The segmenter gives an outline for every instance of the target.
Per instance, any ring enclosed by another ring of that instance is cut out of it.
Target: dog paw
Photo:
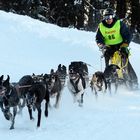
[[[79,107],[83,107],[83,104],[81,103],[79,103]]]

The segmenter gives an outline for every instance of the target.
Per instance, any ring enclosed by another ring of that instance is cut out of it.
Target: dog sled
[[[134,85],[134,81],[132,79],[133,75],[132,77],[132,74],[130,70],[130,66],[133,71],[134,73],[134,71],[129,61],[129,57],[130,53],[128,56],[128,57],[120,52],[120,50],[117,50],[110,59],[109,64],[110,65],[114,65],[118,66],[117,73],[117,79],[118,85],[122,85],[122,84],[126,86],[128,88],[132,90],[133,89],[135,89]]]

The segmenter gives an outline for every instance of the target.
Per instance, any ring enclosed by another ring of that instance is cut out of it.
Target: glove
[[[127,43],[122,43],[120,47],[120,48],[127,47],[130,45]]]
[[[100,43],[96,44],[98,45],[99,49],[102,49],[100,50],[104,49],[105,45]]]

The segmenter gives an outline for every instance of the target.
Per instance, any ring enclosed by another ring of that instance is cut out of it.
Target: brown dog
[[[99,71],[98,71],[94,73],[91,80],[90,85],[90,86],[93,92],[93,88],[95,92],[96,97],[97,95],[97,91],[103,91],[103,86],[104,88],[104,92],[105,92],[107,88],[107,84],[106,80],[104,76],[104,73]]]

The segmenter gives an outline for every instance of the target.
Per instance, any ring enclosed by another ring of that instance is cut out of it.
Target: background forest
[[[80,30],[92,31],[96,31],[98,24],[102,19],[102,11],[108,7],[112,8],[116,11],[116,15],[125,22],[127,23],[127,24],[130,28],[133,34],[133,41],[137,43],[140,43],[140,19],[139,15],[140,9],[140,0],[0,0],[0,10],[5,10],[3,11],[11,12],[23,15],[27,15],[33,18],[38,19],[45,22],[55,24],[62,27],[76,28]]]

